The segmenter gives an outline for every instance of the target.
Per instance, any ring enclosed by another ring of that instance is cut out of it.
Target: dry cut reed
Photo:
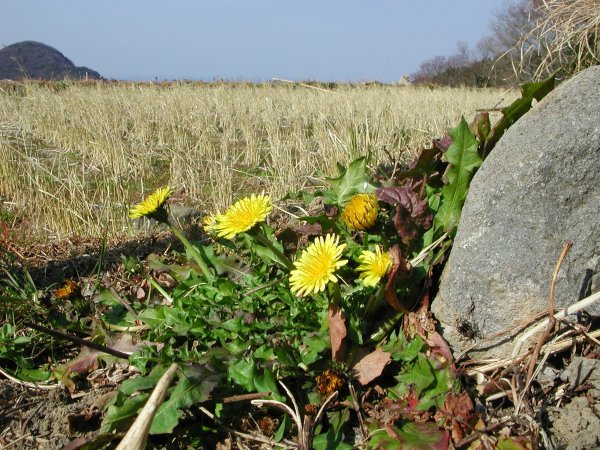
[[[344,164],[361,155],[370,155],[373,164],[389,162],[389,156],[407,161],[422,147],[457,123],[461,115],[472,118],[476,109],[509,103],[516,94],[494,90],[460,89],[374,85],[339,86],[329,93],[292,85],[271,84],[185,83],[146,84],[134,83],[63,83],[47,85],[30,82],[18,93],[0,93],[0,209],[12,209],[28,228],[47,238],[64,238],[72,235],[97,236],[106,231],[113,236],[133,233],[126,211],[145,194],[159,186],[169,184],[174,188],[176,202],[206,210],[222,210],[240,196],[253,192],[267,192],[276,199],[293,190],[310,187],[318,177],[335,175],[337,162]]]

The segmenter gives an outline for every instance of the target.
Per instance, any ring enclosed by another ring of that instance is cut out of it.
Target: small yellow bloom
[[[63,300],[68,300],[77,293],[79,285],[75,281],[71,280],[67,280],[64,286],[58,289],[55,294],[56,299]]]
[[[160,222],[167,222],[167,213],[165,209],[166,200],[168,199],[171,193],[171,189],[168,187],[162,187],[164,188],[159,188],[153,193],[149,195],[140,203],[131,209],[129,216],[131,218],[135,218],[148,217],[156,220]]]
[[[377,285],[382,277],[388,273],[392,267],[392,260],[388,252],[383,252],[381,246],[377,245],[375,251],[375,252],[364,250],[358,258],[361,264],[356,270],[360,273],[359,277],[363,280],[363,285],[373,287]]]
[[[203,228],[206,233],[210,233],[213,231],[214,227],[217,224],[215,214],[210,213],[210,214],[205,215],[202,220],[203,224]]]
[[[370,194],[362,193],[354,196],[345,206],[340,218],[347,224],[350,229],[359,230],[366,230],[374,226],[377,218],[378,209],[377,198],[375,194]]]
[[[212,230],[216,232],[218,236],[233,239],[237,234],[247,231],[260,222],[265,220],[273,208],[270,197],[264,194],[258,195],[253,194],[249,197],[243,198],[230,207],[228,211],[224,214],[215,214],[215,225],[212,226]]]
[[[341,389],[345,384],[343,377],[339,373],[335,371],[327,368],[324,372],[316,377],[316,385],[317,391],[325,397],[329,397],[331,395],[335,392]]]
[[[294,265],[296,269],[292,270],[290,274],[290,281],[291,291],[299,297],[309,294],[323,291],[328,281],[337,282],[337,278],[334,273],[339,268],[347,264],[347,260],[340,260],[341,256],[346,244],[339,244],[339,236],[328,234],[325,239],[321,236],[317,237],[313,243],[306,249],[302,253]]]

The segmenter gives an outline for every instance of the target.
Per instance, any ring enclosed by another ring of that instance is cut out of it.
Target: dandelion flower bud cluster
[[[347,224],[350,229],[363,231],[372,228],[376,223],[378,211],[377,198],[375,194],[370,194],[362,193],[356,195],[346,204],[340,218]]]

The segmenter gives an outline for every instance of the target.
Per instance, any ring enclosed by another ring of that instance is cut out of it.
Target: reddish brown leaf
[[[75,391],[75,385],[70,376],[71,373],[82,374],[94,371],[98,366],[98,350],[93,350],[87,347],[83,347],[78,356],[65,364],[63,374],[60,380],[71,393]]]
[[[79,374],[82,374],[96,370],[98,366],[98,350],[92,350],[87,347],[83,347],[80,353],[77,357],[66,364],[66,369],[65,374],[72,372]]]
[[[111,349],[120,351],[128,354],[132,354],[140,349],[145,346],[156,346],[159,350],[164,345],[144,340],[140,340],[136,342],[132,336],[128,334],[122,334],[119,338],[114,344],[110,346]]]
[[[313,224],[304,224],[293,227],[293,230],[301,234],[309,236],[314,236],[322,234],[322,228],[321,224],[317,223]]]
[[[175,286],[176,282],[174,278],[172,276],[165,272],[159,274],[158,278],[158,282],[162,287],[169,288]]]
[[[434,143],[435,146],[444,152],[448,149],[453,142],[452,138],[449,134],[445,134],[445,135]]]
[[[434,141],[434,144],[431,148],[422,150],[419,154],[420,155],[408,165],[408,169],[398,174],[396,178],[399,182],[406,180],[403,187],[416,187],[420,182],[416,180],[422,180],[422,179],[438,172],[441,160],[442,149],[436,146]]]
[[[428,310],[428,295],[427,292],[422,300],[421,305],[417,310],[406,315],[403,324],[403,330],[406,336],[413,337],[418,334],[423,340],[428,341],[429,335],[434,333],[436,331],[435,326],[435,322],[432,317],[432,313]]]
[[[114,434],[102,434],[89,438],[77,438],[70,442],[63,450],[78,450],[84,448],[103,448],[109,443],[113,441],[122,439],[125,433],[116,433]]]
[[[392,268],[385,287],[385,295],[389,305],[395,310],[407,314],[408,310],[401,304],[396,295],[394,281],[396,277],[403,278],[409,278],[412,273],[412,267],[403,255],[401,250],[398,245],[394,245],[389,251],[393,264]]]
[[[454,359],[452,352],[446,340],[436,331],[428,335],[428,339],[426,341],[429,346],[431,351],[445,358],[449,363],[453,363]]]
[[[366,385],[381,375],[384,369],[391,361],[391,354],[378,348],[376,350],[368,354],[362,358],[354,365],[353,369],[359,382],[363,385]]]
[[[339,306],[329,303],[328,316],[330,338],[332,354],[332,361],[342,361],[344,350],[342,347],[342,342],[347,334],[347,330],[345,320],[345,315]]]
[[[474,407],[470,397],[465,391],[460,394],[456,394],[451,391],[446,397],[445,401],[437,417],[439,419],[445,418],[450,420],[449,427],[453,441],[458,442],[464,438],[469,429],[469,424],[472,418],[474,410]]]
[[[388,203],[396,207],[396,213],[393,219],[396,228],[403,242],[408,245],[418,234],[418,229],[426,230],[432,225],[433,216],[430,211],[426,200],[422,200],[417,193],[412,190],[405,187],[385,187],[387,188],[377,188],[376,193],[378,200]]]

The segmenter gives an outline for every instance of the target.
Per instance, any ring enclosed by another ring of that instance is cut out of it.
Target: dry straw
[[[518,66],[521,71],[527,71],[527,67],[533,66],[533,78],[540,79],[557,72],[562,76],[569,76],[589,67],[600,63],[600,2],[596,0],[540,0],[534,14],[538,18],[532,30],[525,34],[519,44],[520,48],[520,62]]]
[[[475,110],[495,105],[506,96],[501,90],[461,89],[373,85],[339,85],[331,93],[283,83],[257,85],[240,83],[69,83],[41,84],[27,81],[24,91],[17,95],[0,92],[0,211],[8,209],[26,222],[24,227],[45,238],[62,238],[74,235],[97,236],[106,230],[113,236],[133,233],[127,214],[128,209],[159,186],[169,185],[174,187],[172,202],[212,211],[225,209],[238,198],[252,192],[266,192],[276,201],[289,191],[313,186],[315,181],[337,173],[336,163],[345,164],[359,156],[369,154],[373,163],[388,163],[390,154],[406,162],[422,147],[456,124],[462,114],[471,119]],[[503,103],[507,104],[515,97],[512,91]]]

